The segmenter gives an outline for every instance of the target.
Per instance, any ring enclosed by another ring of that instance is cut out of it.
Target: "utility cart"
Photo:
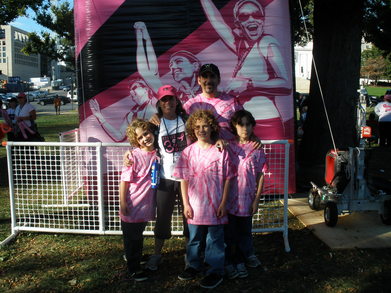
[[[391,225],[391,195],[381,190],[373,189],[369,189],[365,175],[365,150],[366,138],[370,136],[370,129],[365,124],[365,105],[359,102],[358,111],[358,129],[360,129],[360,142],[358,147],[351,147],[347,150],[339,150],[335,149],[328,152],[326,156],[325,180],[327,185],[319,188],[315,183],[311,182],[312,187],[308,195],[308,204],[311,209],[316,210],[324,209],[324,221],[327,226],[334,227],[337,223],[338,219],[338,215],[349,214],[353,212],[366,211],[378,211],[383,224]],[[384,162],[385,165],[390,162]]]

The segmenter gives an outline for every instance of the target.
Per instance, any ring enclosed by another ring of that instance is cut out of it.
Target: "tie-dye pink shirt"
[[[226,94],[222,93],[219,97],[213,98],[208,98],[201,93],[193,98],[188,100],[183,106],[184,110],[190,115],[198,110],[209,110],[213,113],[217,120],[221,128],[220,133],[220,137],[225,140],[229,141],[235,139],[235,138],[230,129],[229,123],[232,116],[236,111],[243,109],[243,108],[233,96]]]
[[[174,170],[174,176],[188,181],[188,191],[189,203],[193,210],[193,219],[188,219],[188,224],[201,225],[216,225],[225,224],[229,221],[226,216],[222,218],[217,218],[217,210],[221,203],[223,194],[223,188],[225,181],[233,176],[231,163],[230,163],[227,150],[220,152],[214,145],[206,149],[202,149],[196,142],[186,148],[182,153],[178,161]]]
[[[122,215],[120,211],[120,217],[122,221],[130,223],[146,222],[155,219],[155,203],[154,192],[151,186],[151,169],[152,163],[157,159],[156,151],[144,151],[136,147],[132,152],[133,162],[134,162],[132,166],[122,168],[121,181],[129,182],[129,188],[126,195],[126,200],[129,211],[129,215]]]
[[[255,150],[251,143],[242,144],[236,143],[231,143],[228,147],[228,151],[234,168],[237,172],[237,176],[231,179],[229,196],[227,203],[227,212],[233,215],[240,216],[252,216],[252,204],[255,198],[257,187],[257,174],[263,171],[264,166],[266,163],[266,159],[263,149]]]

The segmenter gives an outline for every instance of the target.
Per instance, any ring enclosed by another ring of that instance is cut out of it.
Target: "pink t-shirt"
[[[188,192],[189,202],[194,212],[193,219],[188,219],[188,224],[201,225],[215,225],[226,224],[228,221],[227,217],[217,218],[217,210],[221,203],[223,194],[223,188],[225,180],[229,179],[233,176],[232,167],[226,150],[221,152],[213,145],[209,148],[203,149],[195,142],[183,151],[178,161],[174,170],[174,176],[188,181]]]
[[[130,223],[146,222],[155,219],[155,203],[154,192],[151,186],[151,169],[152,163],[157,159],[156,151],[147,152],[137,148],[132,151],[133,161],[133,165],[129,167],[122,167],[121,181],[129,182],[129,188],[126,195],[126,200],[129,211],[129,215],[122,215],[120,211],[120,217],[122,221]]]
[[[238,216],[252,216],[252,204],[255,198],[257,187],[257,174],[263,171],[264,166],[266,163],[266,158],[263,150],[255,150],[251,143],[244,144],[232,143],[228,147],[228,151],[234,168],[237,172],[237,176],[231,179],[229,197],[227,203],[227,209],[228,213]]]
[[[232,116],[236,111],[243,109],[243,108],[233,96],[222,93],[219,97],[213,98],[208,98],[201,94],[198,95],[192,99],[189,99],[183,106],[184,110],[190,115],[194,112],[198,110],[209,110],[213,113],[217,120],[221,128],[220,135],[221,138],[229,141],[235,138],[230,128],[229,123]]]

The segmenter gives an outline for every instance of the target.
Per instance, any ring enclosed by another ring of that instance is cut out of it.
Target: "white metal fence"
[[[40,143],[8,142],[7,146],[12,234],[21,231],[33,231],[96,234],[121,234],[119,215],[119,194],[118,189],[124,152],[129,149],[129,144],[91,143],[73,143],[69,142],[51,143]],[[253,217],[253,232],[279,231],[283,233],[285,248],[286,252],[290,250],[288,240],[288,195],[289,145],[287,141],[264,141],[264,148],[268,161],[269,169],[265,176],[265,182],[264,195],[261,200],[258,213]],[[182,217],[177,207],[173,214],[172,229],[174,235],[182,235]],[[145,232],[146,235],[153,235],[154,222],[150,222]]]

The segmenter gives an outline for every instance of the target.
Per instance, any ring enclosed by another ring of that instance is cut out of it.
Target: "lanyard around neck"
[[[175,150],[177,146],[177,135],[178,131],[179,117],[177,116],[176,120],[175,137],[174,135],[175,145],[173,142],[170,137],[170,134],[166,124],[164,116],[162,119],[165,127],[166,133],[167,133],[167,137],[173,147],[174,151],[173,152],[173,163],[175,163]]]

